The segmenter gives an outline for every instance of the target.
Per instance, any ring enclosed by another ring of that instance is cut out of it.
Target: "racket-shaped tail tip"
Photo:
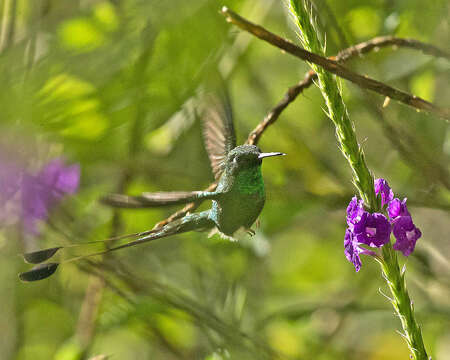
[[[43,262],[49,259],[53,256],[55,255],[55,253],[62,247],[56,247],[52,248],[47,249],[30,252],[23,254],[23,259],[24,257],[25,262],[32,264],[38,264]]]
[[[42,280],[52,275],[56,270],[59,264],[60,263],[44,263],[46,264],[41,264],[36,266],[32,269],[26,272],[21,273],[18,275],[20,280],[26,282],[30,282]]]

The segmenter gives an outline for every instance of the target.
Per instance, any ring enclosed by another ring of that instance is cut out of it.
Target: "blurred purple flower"
[[[50,162],[35,176],[26,175],[23,180],[22,187],[22,212],[24,228],[27,232],[38,235],[37,221],[47,219],[49,210],[58,204],[62,197],[67,194],[72,194],[77,190],[79,185],[80,171],[79,165],[65,166],[61,159],[55,159]]]
[[[68,166],[64,166],[64,162],[60,159],[54,159],[45,166],[37,176],[39,182],[45,186],[51,192],[50,197],[56,200],[66,194],[71,194],[75,193],[79,186],[80,172],[80,168],[78,164]]]
[[[21,196],[22,202],[22,209],[21,213],[23,225],[26,232],[34,235],[38,235],[37,222],[39,220],[45,220],[48,215],[48,210],[50,206],[48,190],[40,184],[36,177],[26,174],[23,179],[22,186],[22,192]]]
[[[37,225],[38,221],[47,219],[49,211],[60,202],[63,196],[67,194],[73,194],[78,189],[80,176],[80,169],[79,165],[65,166],[61,159],[54,159],[44,166],[37,175],[30,175],[23,170],[0,163],[0,198],[2,201],[0,210],[6,209],[5,203],[14,196],[15,193],[20,192],[20,208],[19,212],[23,225],[25,231],[36,236],[39,233]]]
[[[381,206],[382,208],[392,200],[394,196],[394,194],[392,190],[389,186],[386,180],[382,178],[380,178],[375,180],[374,185],[375,190],[375,194],[381,196]]]

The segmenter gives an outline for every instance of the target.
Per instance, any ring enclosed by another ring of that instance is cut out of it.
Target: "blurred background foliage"
[[[408,359],[405,341],[394,331],[401,327],[383,293],[386,289],[376,262],[364,257],[362,270],[357,275],[343,254],[346,203],[355,192],[347,163],[337,149],[333,126],[323,111],[324,105],[317,89],[311,88],[294,101],[260,140],[262,150],[286,152],[289,156],[263,164],[268,199],[255,236],[234,242],[193,232],[117,253],[102,260],[102,280],[73,265],[64,266],[49,280],[31,284],[19,283],[16,273],[27,268],[16,254],[28,249],[91,240],[148,229],[177,209],[113,211],[97,203],[98,196],[110,192],[137,194],[144,191],[202,189],[213,181],[201,136],[201,128],[193,99],[204,82],[217,72],[227,81],[233,105],[238,136],[240,143],[293,84],[302,79],[309,66],[229,26],[218,12],[223,4],[280,35],[296,41],[295,30],[282,2],[271,0],[170,0],[71,0],[1,0],[0,144],[15,151],[31,170],[57,156],[64,156],[68,163],[80,163],[82,173],[80,191],[55,210],[37,238],[24,235],[16,226],[5,226],[0,234],[0,354],[2,359],[139,359]],[[416,223],[423,233],[414,254],[406,261],[408,284],[429,351],[435,359],[450,359],[449,174],[450,142],[447,122],[393,102],[382,109],[384,99],[343,81],[344,96],[374,176],[386,178],[399,197],[407,197]],[[315,0],[317,18],[326,36],[328,54],[379,35],[410,37],[448,49],[448,0],[421,1]],[[449,106],[449,63],[413,50],[386,48],[351,61],[347,66],[443,106]]]

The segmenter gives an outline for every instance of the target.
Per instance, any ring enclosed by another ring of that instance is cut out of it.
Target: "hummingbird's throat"
[[[241,194],[245,194],[249,195],[256,194],[256,193],[264,197],[265,190],[264,189],[264,184],[261,171],[261,166],[257,165],[246,169],[240,170],[236,177],[236,183],[238,190]]]

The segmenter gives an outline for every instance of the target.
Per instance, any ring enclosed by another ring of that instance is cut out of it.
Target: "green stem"
[[[374,180],[365,162],[364,154],[362,149],[359,145],[356,138],[354,126],[350,119],[344,102],[342,98],[341,88],[338,83],[335,76],[316,64],[310,63],[310,65],[317,75],[318,79],[317,84],[321,91],[326,103],[328,111],[328,115],[333,122],[336,128],[336,135],[338,139],[341,151],[349,163],[352,170],[354,183],[358,190],[361,197],[372,212],[377,211],[379,207],[374,190]],[[315,29],[315,25],[311,22],[309,14],[305,8],[305,4],[295,0],[290,0],[290,9],[300,30],[299,35],[305,49],[325,57],[325,50],[319,40]]]
[[[362,149],[357,142],[354,125],[350,119],[344,102],[342,98],[341,89],[335,76],[316,64],[310,63],[310,65],[317,74],[318,80],[317,84],[320,89],[325,100],[328,111],[328,115],[335,125],[336,133],[341,151],[347,160],[353,172],[353,181],[370,212],[380,211],[380,207],[374,192],[374,180],[367,166]],[[404,273],[400,271],[397,256],[389,242],[382,249],[383,259],[380,261],[383,273],[392,294],[392,304],[401,321],[405,338],[412,354],[412,358],[416,360],[428,360],[423,341],[421,331],[415,319],[413,306],[406,287]],[[325,50],[317,35],[318,31],[308,8],[310,4],[305,0],[289,0],[289,7],[298,26],[300,39],[305,49],[325,57]]]
[[[414,306],[407,289],[406,284],[404,271],[400,271],[397,255],[390,243],[382,247],[383,259],[384,261],[380,263],[387,283],[393,297],[391,302],[401,322],[404,332],[402,335],[406,341],[414,359],[427,360],[428,358],[423,341],[420,327],[415,319],[414,312]]]

